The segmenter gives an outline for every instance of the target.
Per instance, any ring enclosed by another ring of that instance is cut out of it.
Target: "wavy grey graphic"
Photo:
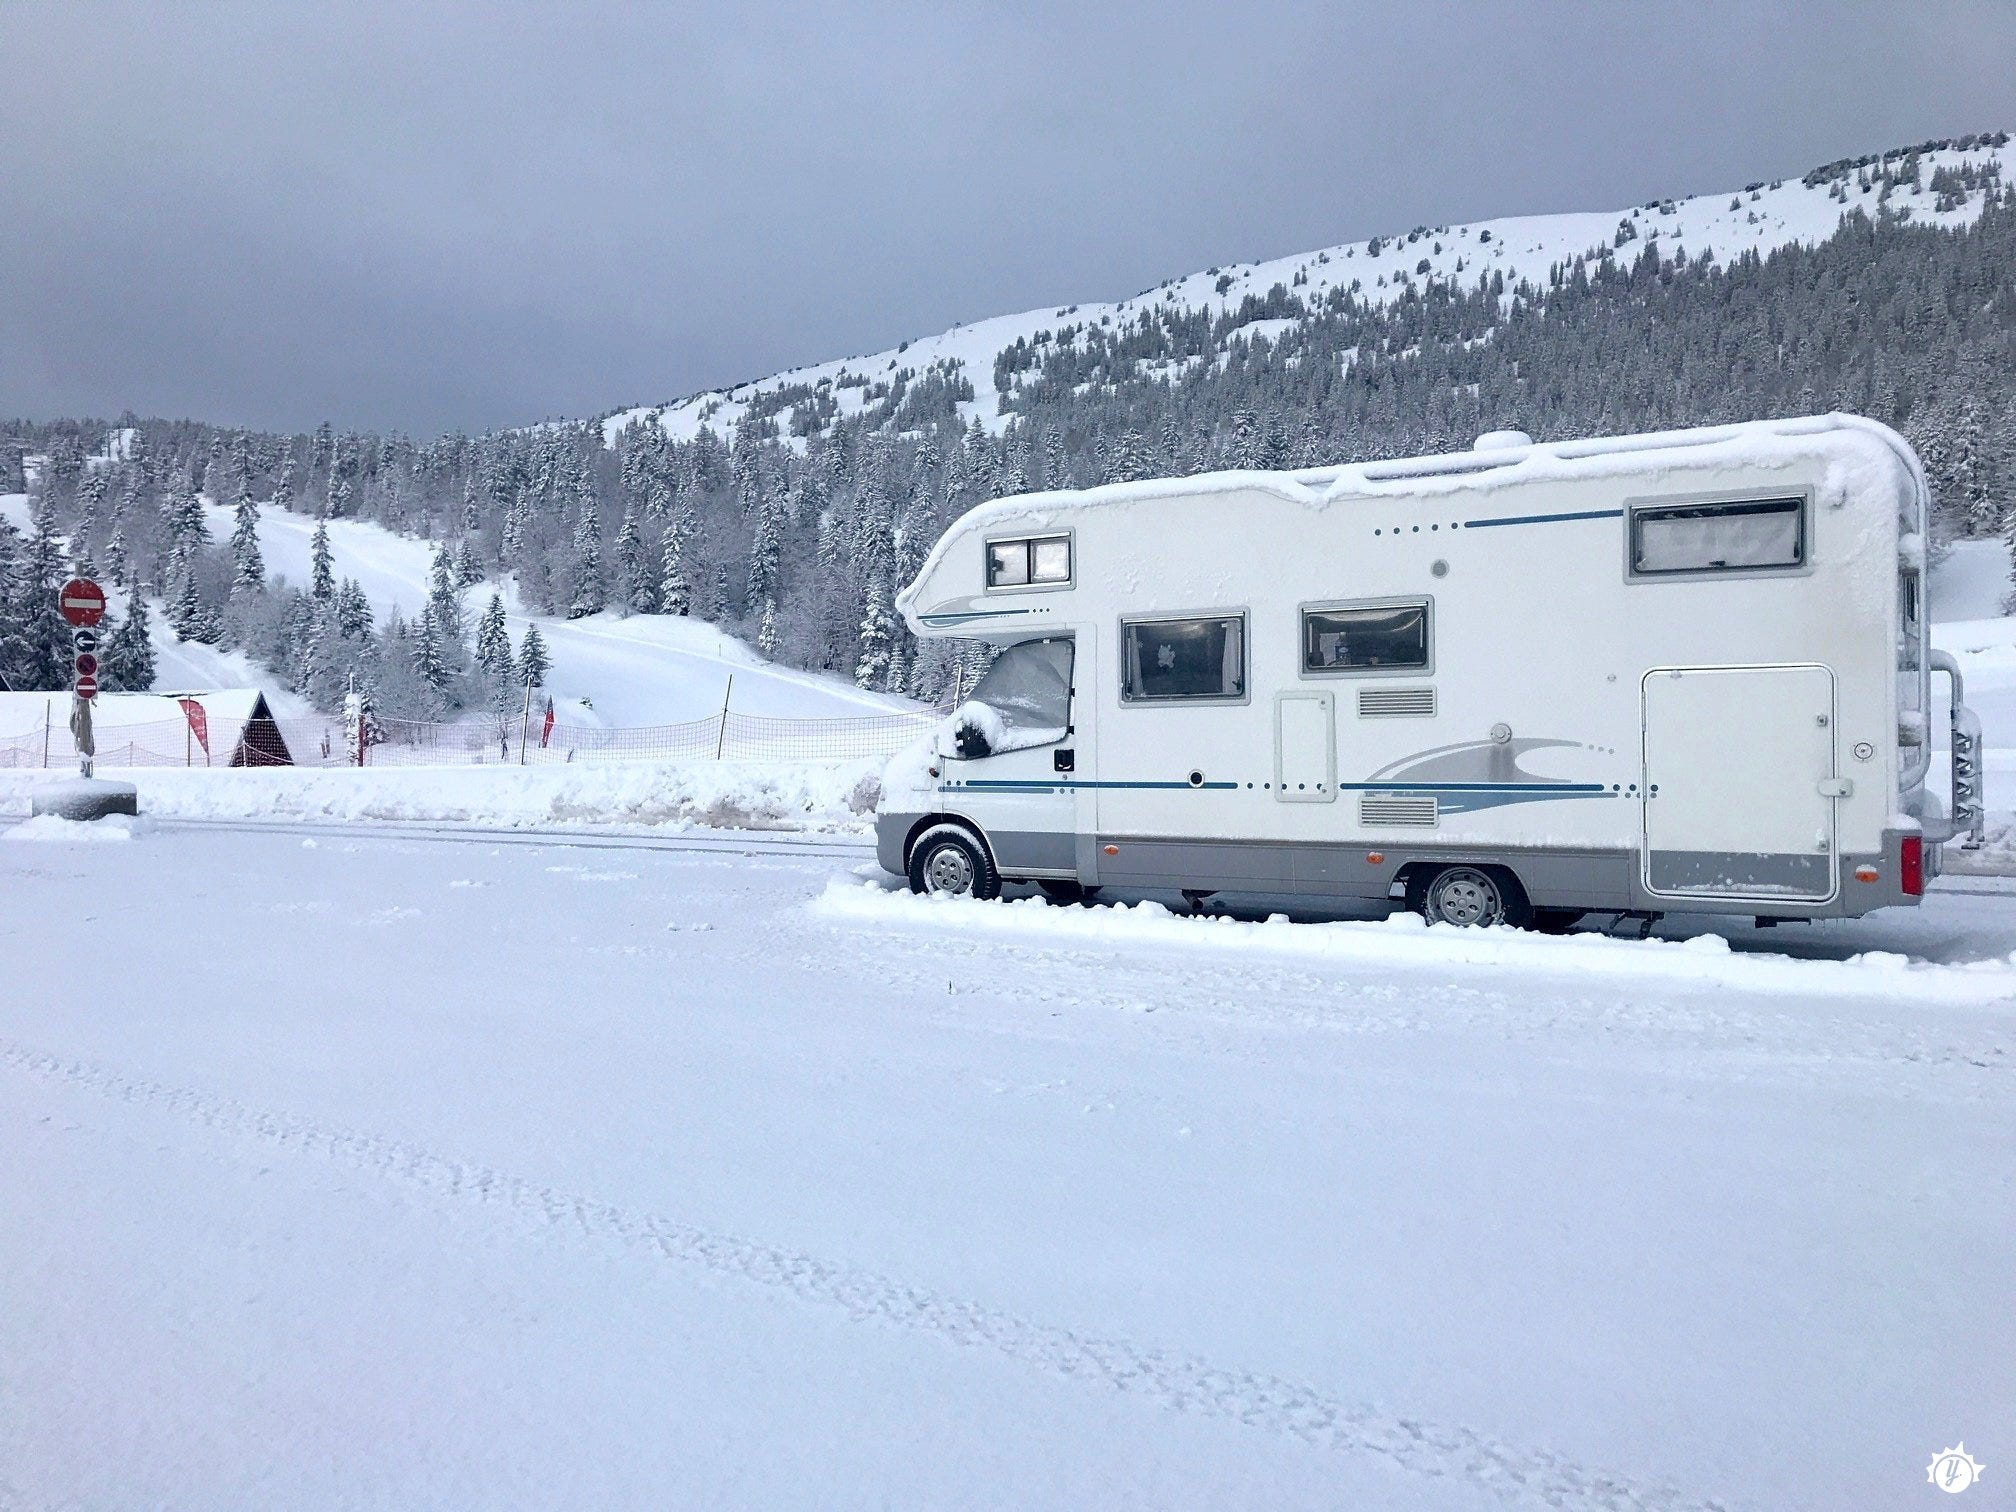
[[[1459,743],[1410,754],[1374,772],[1372,781],[1400,792],[1417,783],[1420,791],[1435,793],[1441,813],[1460,813],[1519,803],[1614,796],[1612,788],[1603,784],[1556,777],[1525,770],[1520,759],[1532,752],[1548,749],[1591,749],[1581,742],[1547,738],[1516,738],[1505,741],[1484,740]]]

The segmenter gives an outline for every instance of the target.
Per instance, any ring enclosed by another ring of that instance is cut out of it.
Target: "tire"
[[[1075,880],[1061,879],[1040,879],[1038,885],[1051,903],[1061,906],[1089,903],[1097,897],[1098,888],[1088,888]]]
[[[954,827],[941,827],[928,831],[912,849],[907,875],[913,893],[991,900],[999,896],[1002,881],[984,846],[971,833]]]
[[[1515,879],[1497,869],[1465,865],[1443,867],[1421,883],[1415,908],[1430,922],[1466,927],[1516,926],[1524,922],[1529,911]]]
[[[1585,911],[1577,909],[1546,908],[1534,910],[1526,926],[1534,932],[1550,935],[1565,935],[1585,916]]]

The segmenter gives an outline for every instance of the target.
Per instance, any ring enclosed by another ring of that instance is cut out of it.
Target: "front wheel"
[[[1430,923],[1444,923],[1462,927],[1484,927],[1520,923],[1525,910],[1523,898],[1491,871],[1471,866],[1450,866],[1435,873],[1420,891],[1416,907]]]
[[[909,861],[908,880],[913,893],[958,897],[970,897],[984,900],[998,897],[1001,886],[1000,877],[982,845],[967,832],[946,827],[929,833],[915,845]]]

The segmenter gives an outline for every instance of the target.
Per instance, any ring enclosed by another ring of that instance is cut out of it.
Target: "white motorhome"
[[[1401,900],[1438,921],[1564,927],[1582,914],[1749,913],[1768,920],[1848,916],[1918,899],[1946,841],[1980,834],[1979,734],[1953,663],[1928,648],[1924,588],[1927,494],[1919,462],[1895,432],[1859,417],[1831,416],[1541,445],[1501,431],[1466,453],[1280,473],[1239,472],[1002,498],[971,511],[946,532],[898,603],[917,636],[981,638],[1005,647],[937,735],[891,765],[877,822],[880,861],[918,889],[992,896],[1004,881],[1036,881],[1059,897],[1103,887]],[[1951,678],[1952,780],[1949,802],[1927,789],[1934,672]]]

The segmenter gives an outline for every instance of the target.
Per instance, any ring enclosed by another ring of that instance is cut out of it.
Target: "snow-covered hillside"
[[[767,663],[745,643],[697,618],[623,615],[611,610],[579,621],[526,614],[511,584],[487,582],[464,592],[472,618],[496,587],[505,593],[514,642],[536,621],[553,657],[552,684],[564,722],[576,725],[647,726],[703,719],[719,713],[733,675],[732,707],[739,713],[780,718],[856,718],[915,708],[905,700],[858,690],[839,681]],[[328,526],[335,574],[357,580],[381,621],[395,609],[411,619],[425,603],[435,545],[362,520],[336,520]],[[153,622],[158,687],[169,690],[261,685],[273,694],[275,712],[283,718],[310,712],[272,673],[252,665],[242,653],[178,640],[158,611]],[[309,581],[315,519],[269,506],[260,512],[259,541],[268,572],[298,585]],[[24,533],[30,525],[26,495],[0,495],[0,516]],[[227,539],[233,526],[232,510],[205,499],[205,521],[214,539]]]
[[[1710,258],[1721,264],[1795,243],[1813,245],[1828,239],[1850,212],[1887,213],[1915,224],[1952,227],[1975,221],[1985,201],[1980,191],[1934,191],[1931,181],[1943,172],[2016,169],[2016,143],[1921,152],[1919,185],[1889,192],[1869,177],[1879,160],[1816,170],[1802,178],[1661,201],[1619,210],[1507,217],[1452,227],[1427,228],[1267,260],[1216,267],[1176,278],[1122,301],[1059,304],[974,322],[873,354],[832,360],[658,406],[625,409],[605,418],[604,431],[611,442],[628,425],[655,422],[675,440],[691,440],[704,424],[725,437],[752,408],[775,410],[779,393],[803,388],[840,418],[867,408],[873,387],[906,372],[969,382],[975,397],[959,409],[997,435],[1007,424],[1006,391],[996,387],[995,360],[1020,342],[1041,346],[1056,342],[1063,328],[1118,327],[1148,311],[1183,310],[1224,317],[1279,286],[1309,304],[1333,290],[1350,290],[1374,305],[1392,304],[1407,291],[1439,283],[1470,288],[1499,273],[1509,290],[1523,281],[1539,288],[1577,256],[1632,258],[1652,244],[1666,257]],[[1255,318],[1225,334],[1222,342],[1277,340],[1297,319]],[[1893,169],[1907,152],[1883,155]]]

